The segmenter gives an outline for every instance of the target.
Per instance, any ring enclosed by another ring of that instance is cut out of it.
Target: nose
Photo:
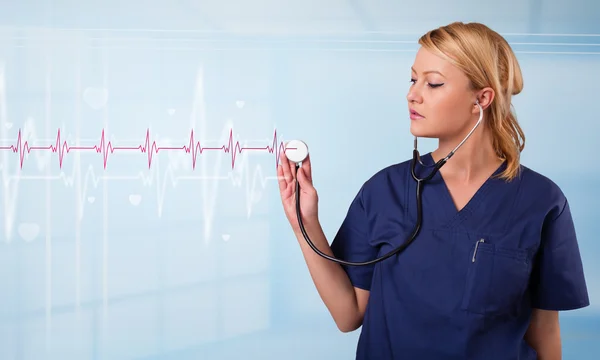
[[[422,102],[422,97],[417,87],[418,86],[412,85],[409,89],[408,93],[407,94],[407,99],[409,103],[418,103]]]

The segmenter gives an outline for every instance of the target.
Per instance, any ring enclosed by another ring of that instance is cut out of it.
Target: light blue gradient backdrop
[[[275,128],[280,142],[299,137],[311,148],[315,183],[320,195],[320,216],[327,235],[332,238],[360,184],[380,168],[410,158],[412,145],[405,100],[417,37],[429,29],[457,20],[484,22],[507,37],[517,53],[525,78],[525,89],[513,102],[527,137],[523,163],[557,181],[571,201],[593,306],[562,315],[564,359],[596,359],[600,350],[600,247],[597,205],[600,200],[600,168],[597,161],[600,67],[600,5],[595,1],[521,1],[405,2],[385,0],[268,1],[129,1],[3,0],[0,9],[0,146],[16,145],[19,128],[30,146],[55,145],[58,128],[70,147],[99,145],[103,128],[114,147],[144,145],[147,128],[159,146],[187,146],[192,128],[205,147],[226,145],[229,128],[243,145],[262,147],[273,144]],[[353,359],[358,333],[342,334],[336,328],[313,285],[298,246],[280,209],[273,154],[259,150],[238,155],[232,172],[231,154],[209,150],[198,156],[194,170],[191,155],[180,150],[155,154],[149,170],[147,155],[138,150],[110,153],[104,170],[103,155],[90,150],[65,153],[61,170],[57,153],[32,150],[19,170],[19,154],[1,150],[0,261],[0,359]],[[433,150],[435,142],[422,141],[421,152]]]

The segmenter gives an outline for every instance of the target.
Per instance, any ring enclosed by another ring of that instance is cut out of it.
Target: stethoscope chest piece
[[[286,143],[285,150],[285,154],[287,158],[291,161],[295,163],[299,163],[306,159],[308,155],[308,146],[303,141],[299,140],[292,140]]]

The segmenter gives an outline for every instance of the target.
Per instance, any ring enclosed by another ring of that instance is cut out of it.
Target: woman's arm
[[[561,340],[559,320],[559,315],[558,311],[553,311],[533,309],[530,325],[525,335],[525,339],[530,346],[537,352],[539,360],[562,360]]]
[[[340,331],[345,332],[353,331],[361,327],[370,292],[357,288],[352,285],[348,276],[340,265],[323,258],[312,250],[306,242],[301,232],[299,231],[295,233],[300,244],[304,258],[308,267],[311,277],[322,300],[328,309]],[[307,232],[314,245],[325,254],[332,256],[333,253],[319,223],[308,223],[306,227]]]

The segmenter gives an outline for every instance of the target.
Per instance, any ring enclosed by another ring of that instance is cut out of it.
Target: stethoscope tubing
[[[296,180],[295,193],[295,199],[297,218],[301,232],[305,240],[314,252],[326,259],[345,266],[367,266],[372,265],[387,259],[405,250],[417,237],[422,225],[422,194],[423,184],[432,179],[439,170],[445,164],[473,133],[483,119],[483,109],[477,101],[476,104],[479,108],[480,112],[479,119],[475,125],[465,137],[446,157],[439,160],[434,164],[432,169],[426,177],[419,178],[416,173],[416,166],[417,162],[424,166],[428,167],[421,162],[420,155],[417,148],[417,137],[415,137],[414,143],[413,158],[411,162],[411,174],[416,183],[416,191],[417,219],[413,230],[407,240],[397,247],[385,254],[375,259],[359,262],[342,260],[324,253],[312,242],[306,230],[301,216],[300,193],[300,188],[299,181]],[[301,165],[297,162],[295,169],[296,173]]]

